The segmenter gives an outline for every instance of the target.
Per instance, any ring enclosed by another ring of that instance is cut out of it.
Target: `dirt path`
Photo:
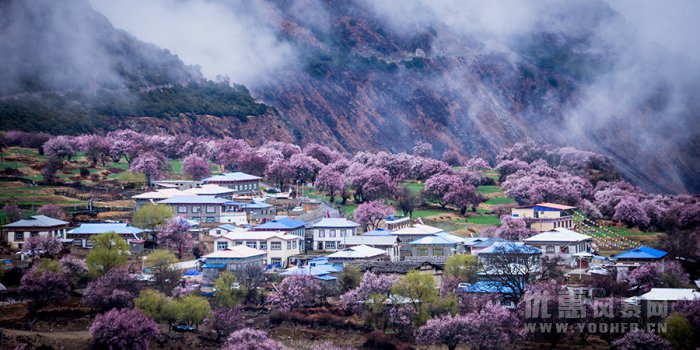
[[[35,346],[42,345],[49,345],[55,349],[76,350],[80,350],[89,349],[89,344],[91,336],[89,331],[72,331],[42,332],[7,329],[2,329],[3,338],[0,344],[0,348],[6,345],[13,344],[17,345],[25,343],[30,343]]]

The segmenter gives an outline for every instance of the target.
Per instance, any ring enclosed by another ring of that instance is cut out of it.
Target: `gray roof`
[[[67,232],[70,234],[86,234],[90,235],[95,234],[100,234],[113,232],[119,234],[137,234],[143,232],[144,230],[130,225],[126,223],[84,223],[77,227]]]
[[[212,196],[206,196],[191,195],[187,196],[176,196],[168,198],[164,200],[159,201],[156,203],[163,204],[224,204],[230,201],[225,199]]]
[[[35,215],[28,219],[20,220],[6,225],[3,227],[10,228],[18,228],[41,227],[50,227],[66,225],[70,223],[60,220],[56,219],[42,215]]]
[[[359,226],[359,224],[344,218],[324,218],[311,226],[317,228],[345,228],[350,227],[354,228]]]
[[[398,240],[398,236],[388,235],[386,236],[348,236],[344,237],[342,243],[346,245],[360,245],[377,246],[375,245],[384,246],[389,246],[394,245]]]
[[[214,182],[221,182],[240,181],[259,180],[262,178],[260,177],[248,174],[241,172],[235,172],[231,173],[228,173],[216,175],[206,178],[202,180],[203,183]]]
[[[413,241],[408,244],[415,245],[447,245],[462,244],[466,241],[461,237],[446,233],[440,232],[433,235],[426,236],[422,238]]]

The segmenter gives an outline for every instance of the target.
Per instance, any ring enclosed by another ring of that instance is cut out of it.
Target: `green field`
[[[406,182],[401,184],[404,187],[410,190],[412,193],[416,194],[420,193],[423,189],[424,188],[424,184],[423,183],[411,182]]]
[[[501,188],[498,186],[478,186],[477,188],[477,192],[481,194],[489,194],[502,192]]]
[[[494,197],[496,198],[491,198],[486,201],[485,204],[492,205],[500,205],[517,203],[516,201],[508,198],[502,197]]]
[[[473,216],[466,219],[466,222],[474,224],[487,225],[492,225],[499,226],[501,223],[500,219],[496,216],[490,215],[486,215],[482,216]]]
[[[450,211],[446,209],[422,209],[420,210],[414,210],[412,214],[412,218],[420,218],[439,215],[449,213]]]
[[[659,232],[647,232],[641,231],[635,228],[619,227],[607,227],[607,229],[616,233],[622,236],[631,237],[635,236],[654,235],[661,233]]]

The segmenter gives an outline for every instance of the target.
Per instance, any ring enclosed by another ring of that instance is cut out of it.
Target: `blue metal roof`
[[[392,231],[387,229],[381,228],[377,228],[373,230],[366,232],[361,235],[366,236],[388,236],[392,234]]]
[[[644,246],[630,250],[619,254],[614,257],[617,259],[659,259],[667,255],[667,252]]]
[[[496,281],[479,281],[472,284],[468,284],[465,286],[460,286],[459,289],[460,292],[469,293],[492,293],[509,294],[513,294],[513,291],[511,287],[507,286],[500,282]]]
[[[272,207],[273,206],[267,203],[255,202],[251,202],[253,203],[248,203],[243,206],[244,208],[251,209],[260,209]]]
[[[305,226],[304,222],[292,219],[286,217],[269,221],[263,224],[258,225],[253,227],[253,230],[259,229],[262,230],[293,229],[299,228]]]
[[[486,254],[508,253],[513,254],[541,254],[542,252],[540,249],[532,246],[526,245],[522,242],[510,242],[506,241],[504,242],[494,242],[494,244],[478,252],[478,255]]]
[[[224,224],[217,227],[220,228],[230,231],[234,231],[238,229],[238,227],[234,225],[230,224]]]
[[[77,227],[67,232],[70,234],[101,234],[113,232],[119,234],[138,234],[144,232],[144,230],[130,225],[126,223],[84,223]]]
[[[226,267],[226,265],[224,264],[217,264],[211,263],[207,263],[203,265],[202,264],[202,268],[209,268],[222,269]]]

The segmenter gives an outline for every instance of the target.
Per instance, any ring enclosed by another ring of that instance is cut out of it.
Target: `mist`
[[[227,76],[234,82],[252,86],[267,78],[272,77],[281,70],[292,69],[298,64],[296,53],[291,44],[280,39],[276,33],[278,23],[271,8],[263,1],[157,0],[148,1],[130,0],[119,1],[103,0],[89,0],[90,4],[98,11],[106,15],[115,27],[124,29],[141,40],[154,43],[175,53],[186,63],[200,66],[205,78],[214,79],[218,76]]]

